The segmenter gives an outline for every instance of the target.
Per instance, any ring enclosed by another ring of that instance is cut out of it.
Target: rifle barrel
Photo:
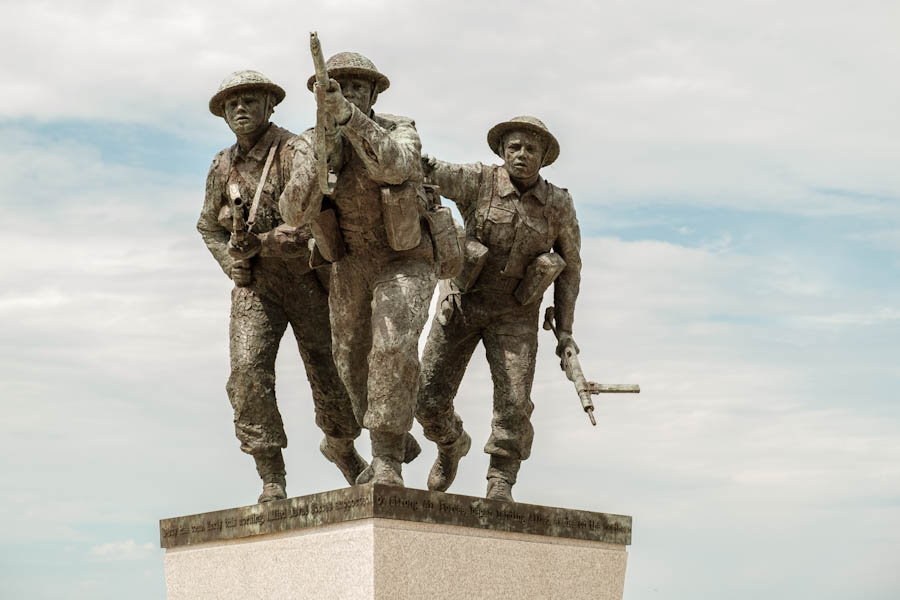
[[[640,393],[640,386],[637,384],[602,384],[595,382],[588,382],[588,389],[592,394],[609,393]]]

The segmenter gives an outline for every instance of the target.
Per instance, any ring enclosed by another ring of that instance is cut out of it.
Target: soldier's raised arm
[[[566,266],[554,283],[554,302],[558,329],[571,334],[574,321],[575,304],[579,292],[582,264],[580,255],[581,243],[580,231],[572,199],[568,192],[563,192],[565,195],[560,208],[562,212],[560,221],[562,225],[553,246],[554,251],[558,253],[566,262]]]
[[[221,152],[214,158],[207,177],[204,203],[197,224],[197,228],[207,247],[227,276],[231,277],[231,270],[235,261],[228,253],[227,248],[231,233],[219,221],[219,213],[223,205],[224,191],[224,179],[222,175],[222,163],[226,150]]]
[[[421,143],[413,120],[403,117],[395,117],[391,115],[379,115],[379,119],[390,122],[389,127],[384,127],[351,104],[351,116],[345,123],[341,124],[342,132],[364,164],[371,180],[393,185],[400,184],[421,175],[420,159]]]
[[[317,163],[313,151],[312,130],[308,130],[293,140],[293,151],[283,172],[288,173],[288,180],[279,199],[279,208],[283,221],[292,226],[297,227],[310,223],[320,211],[323,196],[317,184]]]
[[[462,214],[466,214],[476,201],[483,178],[487,170],[482,163],[456,164],[443,161],[424,155],[422,160],[425,173],[430,182],[440,187],[441,195],[454,201]]]

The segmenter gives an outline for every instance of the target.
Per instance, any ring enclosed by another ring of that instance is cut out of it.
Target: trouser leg
[[[372,341],[371,309],[372,297],[365,271],[367,266],[352,257],[348,256],[333,265],[328,303],[330,311],[333,359],[338,373],[351,400],[354,413],[357,423],[364,426],[364,419],[368,406],[368,356]]]
[[[226,388],[234,413],[234,423],[236,435],[244,452],[255,455],[274,455],[287,445],[282,419],[277,407],[275,393],[275,361],[279,344],[287,323],[287,318],[281,306],[264,298],[248,287],[237,287],[233,290],[230,329],[230,344],[231,372]]]
[[[428,315],[428,308],[436,282],[432,265],[423,261],[399,260],[387,264],[376,279],[373,291],[371,324],[372,328],[371,348],[368,358],[368,406],[362,425],[370,430],[404,434],[409,431],[414,417],[419,377],[418,341]]]
[[[435,317],[423,352],[421,370],[420,383],[416,408],[416,418],[423,428],[426,438],[438,444],[449,444],[456,440],[463,431],[463,421],[455,411],[453,402],[471,356],[480,339],[479,329],[471,325],[467,325],[460,314],[454,314],[445,326]]]
[[[352,440],[359,436],[360,428],[354,415],[351,400],[338,374],[333,355],[331,327],[327,292],[313,272],[297,277],[286,294],[286,309],[312,391],[317,426],[330,438],[337,440]]]
[[[483,339],[494,387],[492,430],[491,435],[485,447],[485,451],[495,457],[517,461],[527,459],[530,454],[534,434],[530,419],[534,407],[530,397],[534,374],[537,345],[537,310],[505,317],[497,323],[486,328]]]

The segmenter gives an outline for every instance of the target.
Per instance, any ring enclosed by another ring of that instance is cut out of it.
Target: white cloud
[[[897,214],[898,177],[894,159],[900,152],[900,129],[893,110],[900,100],[900,82],[886,74],[900,67],[900,52],[890,41],[897,15],[895,3],[870,1],[849,8],[803,0],[779,4],[751,2],[677,4],[648,1],[624,4],[574,1],[547,7],[500,1],[487,6],[401,1],[388,4],[348,2],[308,3],[266,2],[258,10],[278,18],[250,18],[240,3],[206,1],[194,3],[125,4],[108,2],[32,3],[19,7],[20,17],[0,24],[0,47],[18,58],[0,67],[0,75],[14,86],[0,101],[0,114],[8,118],[68,119],[77,118],[149,123],[188,136],[213,137],[223,126],[206,112],[206,102],[222,78],[233,69],[258,67],[285,86],[289,97],[278,111],[277,120],[297,130],[312,124],[313,102],[304,85],[311,66],[305,32],[318,28],[326,53],[352,48],[370,55],[394,83],[378,104],[385,111],[415,116],[428,152],[457,161],[494,160],[483,139],[490,125],[513,114],[532,113],[544,119],[562,142],[562,156],[547,176],[570,187],[581,201],[605,203],[647,199],[822,215]]]
[[[111,561],[131,561],[144,560],[148,557],[158,555],[160,551],[155,544],[148,542],[143,544],[139,544],[133,539],[123,541],[109,542],[95,546],[90,549],[90,554],[94,557],[104,560]]]
[[[248,19],[242,6],[207,2],[185,6],[83,2],[22,4],[20,18],[0,23],[0,49],[18,58],[0,66],[11,87],[0,100],[4,119],[100,119],[143,123],[205,140],[228,139],[223,124],[206,113],[205,102],[224,74],[243,65],[259,68],[288,87],[288,100],[276,116],[296,130],[311,123],[312,105],[302,86],[309,69],[305,31],[318,28],[328,53],[352,47],[370,55],[394,82],[378,106],[416,117],[427,150],[452,160],[493,160],[483,141],[485,130],[499,118],[530,111],[545,119],[563,143],[563,155],[546,176],[571,188],[579,207],[650,198],[676,207],[696,203],[810,214],[879,214],[878,233],[858,232],[859,239],[893,249],[898,145],[896,66],[898,53],[891,29],[893,4],[868,2],[847,13],[828,3],[563,4],[556,11],[502,2],[471,9],[461,4],[364,3],[305,6],[267,1],[253,11],[278,18]],[[534,393],[537,440],[515,490],[519,500],[634,514],[635,540],[629,563],[628,598],[759,598],[764,581],[789,595],[889,597],[900,585],[890,562],[897,549],[900,447],[896,405],[898,325],[896,291],[851,285],[813,253],[745,244],[725,225],[695,249],[661,241],[588,238],[576,333],[589,379],[642,384],[641,395],[595,397],[599,426],[591,429],[553,353],[550,335],[543,331]],[[36,138],[9,121],[1,129],[0,176],[4,190],[4,284],[0,291],[1,451],[9,460],[0,477],[0,512],[21,517],[8,520],[3,538],[10,544],[75,545],[93,562],[89,598],[106,588],[101,564],[118,557],[160,574],[154,537],[157,518],[251,503],[259,490],[251,460],[238,451],[226,395],[228,283],[193,231],[204,178],[172,177],[151,168],[111,164],[91,143]],[[319,456],[308,385],[290,340],[278,356],[278,395],[291,443],[286,453],[290,494],[343,486],[335,469]],[[478,349],[458,395],[458,407],[476,441],[452,491],[483,494],[491,403],[490,375]],[[409,484],[422,488],[435,450],[427,443],[422,457],[404,470]],[[847,522],[837,546],[830,524]]]

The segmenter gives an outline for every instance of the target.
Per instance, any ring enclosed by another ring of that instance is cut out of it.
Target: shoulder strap
[[[255,222],[261,194],[269,173],[275,155],[280,144],[280,140],[276,140],[271,146],[252,202],[247,222],[248,228]]]

